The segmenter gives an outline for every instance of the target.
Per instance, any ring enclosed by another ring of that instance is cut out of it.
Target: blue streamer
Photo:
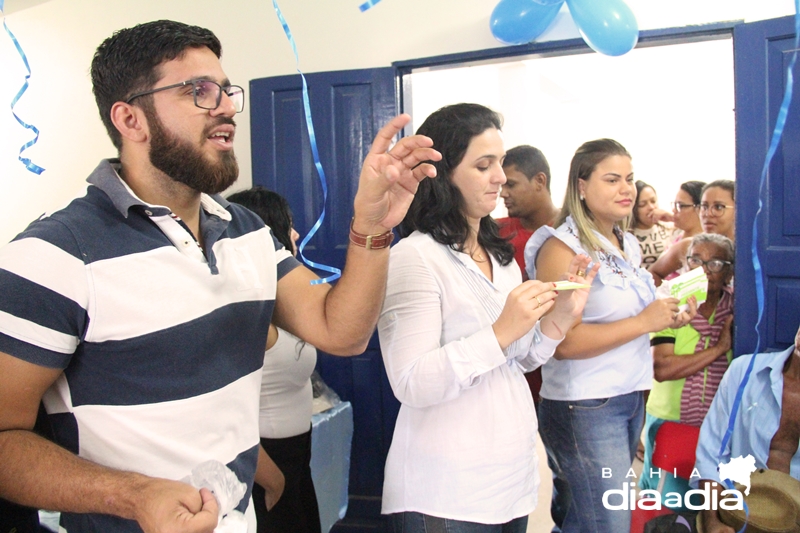
[[[341,269],[317,263],[308,259],[302,254],[306,245],[318,230],[325,218],[328,190],[324,171],[320,161],[312,119],[306,79],[299,67],[299,58],[295,42],[288,25],[278,5],[277,0],[273,0],[273,5],[280,22],[293,50],[296,62],[296,70],[301,76],[303,84],[303,101],[307,128],[315,165],[317,169],[323,191],[323,207],[319,218],[305,237],[298,248],[298,252],[305,263],[314,268],[333,273],[325,278],[311,281],[312,285],[331,282],[341,277]]]
[[[381,1],[382,0],[367,0],[367,1],[363,3],[359,6],[359,11],[364,12],[371,8],[375,5]]]
[[[31,76],[31,71],[27,57],[17,39],[8,27],[4,17],[3,24],[6,32],[12,41],[20,56],[27,70],[27,74],[23,85],[11,102],[11,106],[12,114],[19,124],[25,128],[33,131],[35,136],[32,140],[26,143],[20,148],[18,158],[30,172],[40,175],[45,169],[35,164],[28,158],[23,157],[22,154],[25,150],[36,144],[38,140],[40,131],[34,125],[26,123],[13,111],[16,104],[28,88],[28,81]],[[4,0],[0,0],[0,11],[3,11]]]
[[[750,378],[756,357],[759,352],[761,339],[759,331],[764,312],[764,284],[761,264],[758,254],[758,218],[763,208],[762,194],[771,162],[781,140],[793,93],[793,71],[797,57],[797,52],[800,47],[800,0],[795,0],[795,38],[793,55],[787,70],[785,92],[773,132],[770,144],[760,177],[758,201],[758,209],[754,218],[753,225],[751,249],[752,259],[755,274],[756,292],[758,307],[758,318],[755,328],[757,339],[755,350],[736,395],[732,408],[728,426],[721,445],[719,455],[721,459],[732,436],[736,418],[745,388]],[[746,522],[739,533],[743,533],[746,528],[749,511],[745,503]],[[735,489],[730,480],[724,480],[729,489]]]

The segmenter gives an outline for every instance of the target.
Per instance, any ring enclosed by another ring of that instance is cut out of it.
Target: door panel
[[[362,163],[379,128],[396,114],[394,68],[318,73],[306,75],[317,144],[328,187],[326,217],[318,232],[305,248],[304,255],[311,260],[343,269],[349,238],[349,226]],[[338,532],[357,531],[383,531],[380,507],[384,464],[399,406],[390,389],[383,365],[377,335],[373,336],[364,354],[349,358],[334,357],[320,352],[317,368],[325,381],[342,399],[353,404],[354,425],[349,486],[350,502],[346,518],[333,529]],[[253,168],[253,183],[275,191],[286,197],[293,211],[295,227],[304,237],[322,212],[323,192],[311,152],[302,100],[302,82],[299,75],[255,79],[250,83]]]
[[[753,223],[758,208],[760,176],[784,93],[787,71],[794,46],[794,18],[788,17],[735,26],[734,31],[734,59],[736,96],[737,191],[735,293],[735,354],[752,353],[756,346],[756,325],[758,317],[754,271],[751,251]],[[800,321],[800,219],[797,208],[800,192],[800,97],[795,89],[787,119],[782,141],[771,163],[766,181],[762,211],[759,215],[757,248],[764,276],[765,298],[764,318],[760,327],[761,351],[781,350],[792,343]],[[796,64],[793,74],[796,81],[800,81],[800,69]]]

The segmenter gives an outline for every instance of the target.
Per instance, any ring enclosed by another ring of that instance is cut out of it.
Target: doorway
[[[621,142],[633,156],[636,177],[654,186],[663,209],[674,199],[680,183],[691,180],[709,181],[735,178],[735,144],[733,46],[731,32],[687,42],[670,42],[637,48],[621,57],[602,56],[588,49],[499,59],[410,68],[403,78],[403,110],[413,116],[412,128],[416,130],[429,114],[445,105],[461,102],[481,103],[502,114],[504,118],[503,131],[506,149],[522,144],[530,144],[543,151],[551,166],[553,202],[558,206],[562,204],[570,161],[575,149],[586,141],[607,136]],[[500,200],[494,218],[506,216],[504,204]]]

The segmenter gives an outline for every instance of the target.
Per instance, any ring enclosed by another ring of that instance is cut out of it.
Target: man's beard
[[[151,136],[149,159],[152,165],[163,172],[174,181],[179,182],[201,193],[212,194],[220,193],[232,185],[238,177],[238,164],[232,150],[220,152],[220,159],[216,162],[209,161],[201,150],[188,141],[180,139],[166,130],[156,113],[148,113],[147,119],[150,126]],[[207,132],[221,124],[235,124],[232,118],[222,117],[204,131],[203,139],[207,138]]]

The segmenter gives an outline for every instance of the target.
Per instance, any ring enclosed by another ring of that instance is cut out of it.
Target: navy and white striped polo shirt
[[[264,348],[278,280],[299,264],[275,239],[256,215],[217,196],[202,196],[201,223],[205,254],[184,224],[165,207],[149,205],[138,199],[117,174],[118,162],[105,159],[90,176],[88,193],[61,210],[37,220],[0,251],[0,351],[39,365],[65,370],[43,398],[59,443],[82,457],[106,466],[169,479],[184,479],[197,464],[213,459],[227,465],[251,488],[257,459],[259,395]],[[141,531],[135,523],[103,515],[63,515],[61,525],[69,532]],[[237,509],[246,511],[250,490]]]

